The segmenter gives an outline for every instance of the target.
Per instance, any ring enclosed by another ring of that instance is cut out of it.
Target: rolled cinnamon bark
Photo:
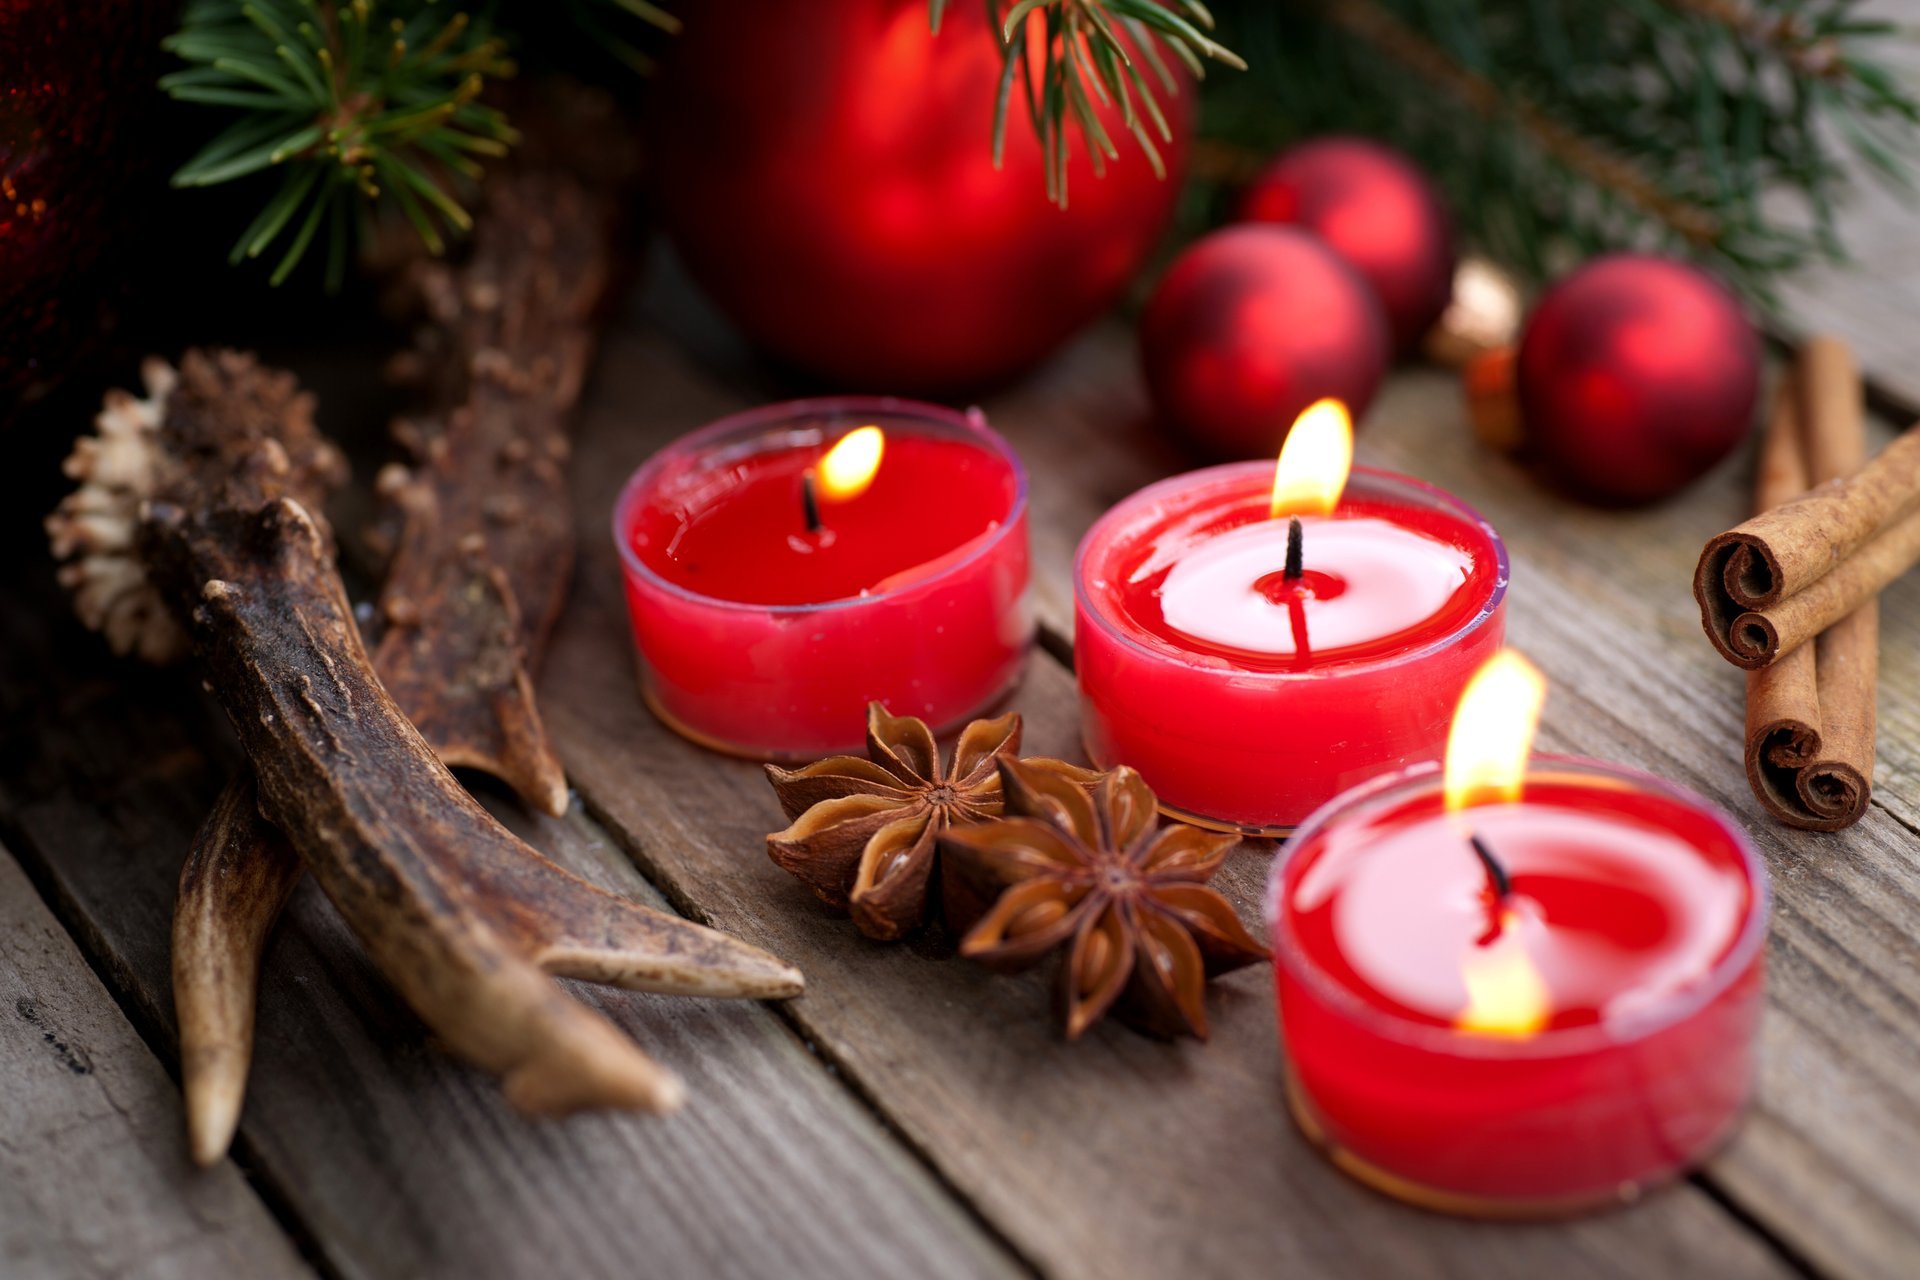
[[[1821,742],[1815,647],[1801,646],[1767,668],[1747,673],[1746,761],[1748,776],[1757,797],[1776,816],[1796,799],[1794,786],[1798,771],[1815,761]],[[1777,389],[1757,468],[1754,509],[1763,512],[1802,496],[1809,487],[1807,460],[1800,427],[1800,401],[1797,379],[1790,371]]]
[[[1914,513],[1871,540],[1812,585],[1766,609],[1740,613],[1731,620],[1724,640],[1723,655],[1740,667],[1760,669],[1824,632],[1852,611],[1875,599],[1886,586],[1920,562],[1920,512]]]
[[[1749,673],[1746,766],[1755,795],[1777,819],[1803,829],[1836,830],[1859,820],[1869,801],[1875,747],[1878,652],[1878,602],[1872,597],[1809,644],[1801,644],[1764,669]],[[1765,512],[1793,499],[1808,483],[1858,472],[1865,455],[1864,418],[1859,374],[1848,349],[1835,339],[1815,339],[1804,348],[1794,373],[1781,388],[1763,450],[1756,487],[1756,509]]]
[[[1870,463],[1790,503],[1765,512],[1707,543],[1696,570],[1695,591],[1706,633],[1719,652],[1738,666],[1757,670],[1814,638],[1870,599],[1920,559],[1920,427],[1906,432]],[[1818,339],[1809,345],[1808,361],[1852,363],[1841,343]],[[1845,377],[1830,384],[1845,386]]]

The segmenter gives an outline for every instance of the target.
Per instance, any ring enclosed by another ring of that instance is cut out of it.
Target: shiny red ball
[[[1622,254],[1598,258],[1557,283],[1543,295],[1526,323],[1515,371],[1526,454],[1558,485],[1576,496],[1607,505],[1637,505],[1665,497],[1688,485],[1728,455],[1750,430],[1759,389],[1762,344],[1735,296],[1711,277],[1683,262],[1650,255]]]
[[[1209,453],[1230,457],[1273,456],[1298,413],[1322,397],[1344,401],[1357,422],[1377,390],[1390,358],[1389,330],[1377,300],[1360,275],[1314,235],[1291,227],[1245,223],[1214,232],[1183,251],[1157,285],[1140,319],[1143,370],[1160,417]]]
[[[1450,221],[1441,198],[1423,172],[1402,153],[1364,138],[1330,137],[1307,142],[1282,154],[1254,180],[1242,197],[1238,216],[1243,220],[1294,224],[1315,232],[1361,273],[1380,297],[1398,350],[1411,350],[1437,320],[1450,298],[1456,257]]]
[[[739,328],[777,356],[822,377],[862,391],[940,391],[992,382],[1033,364],[1111,304],[1139,270],[1170,218],[1186,163],[1194,93],[1191,82],[1160,98],[1176,138],[1162,149],[1169,175],[1159,180],[1111,107],[1105,112],[1122,154],[1097,178],[1076,135],[1064,211],[1047,200],[1042,155],[1016,89],[1001,169],[994,166],[990,136],[1003,58],[982,4],[951,4],[937,36],[929,31],[927,0],[813,0],[809,4],[706,0],[691,7],[652,98],[660,212],[673,241],[696,280]]]

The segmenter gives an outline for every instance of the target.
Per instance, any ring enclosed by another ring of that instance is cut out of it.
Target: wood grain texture
[[[715,379],[667,339],[629,331],[608,339],[605,382],[580,427],[575,506],[587,517],[575,597],[557,632],[539,697],[572,779],[649,875],[690,913],[785,955],[809,973],[809,991],[787,1013],[978,1210],[1042,1271],[1069,1277],[1192,1274],[1572,1276],[1785,1274],[1781,1260],[1698,1190],[1684,1186],[1632,1212],[1557,1227],[1499,1228],[1417,1214],[1348,1183],[1300,1139],[1282,1108],[1270,981],[1263,969],[1232,975],[1211,988],[1212,1044],[1165,1045],[1107,1025],[1068,1047],[1057,1033],[1046,970],[1008,980],[951,958],[937,940],[889,946],[866,941],[766,858],[761,837],[784,822],[758,767],[693,750],[655,722],[637,697],[615,562],[603,520],[622,478],[657,444],[736,406],[752,374]],[[1074,437],[1043,409],[1012,411],[997,401],[987,407],[1001,427],[1031,411],[1020,439],[1035,475],[1036,552],[1051,574],[1059,570],[1074,511],[1121,496],[1142,461],[1101,457],[1085,436],[1115,429],[1096,401]],[[1027,715],[1027,751],[1079,757],[1072,677],[1047,655],[1037,653],[1014,704]],[[1108,334],[1019,393],[1055,406],[1132,379]],[[1270,850],[1243,846],[1217,883],[1249,920],[1255,917]],[[1054,450],[1076,452],[1101,481],[1084,494],[1054,469]],[[1042,595],[1064,599],[1056,576]]]
[[[245,1276],[271,1280],[311,1276],[293,1246],[230,1162],[196,1171],[180,1143],[181,1109],[175,1087],[45,906],[11,855],[0,847],[0,1081],[0,1272],[13,1280],[198,1280],[210,1276]]]
[[[1009,1271],[1008,1256],[764,1006],[572,988],[689,1081],[690,1104],[672,1120],[590,1114],[562,1122],[529,1122],[506,1107],[493,1080],[450,1061],[365,958],[338,916],[309,883],[296,896],[266,955],[252,1083],[238,1146],[247,1164],[312,1239],[329,1273],[350,1278],[804,1274],[990,1276]],[[16,853],[33,861],[71,926],[164,1055],[174,1052],[167,947],[174,878],[190,839],[235,757],[213,710],[188,682],[112,662],[55,596],[50,572],[37,566],[0,584],[0,646],[9,664],[0,699],[6,723],[43,728],[0,740],[0,809]],[[631,866],[580,818],[528,821],[497,795],[494,805],[525,837],[581,876],[657,905]],[[186,1171],[185,1142],[176,1110],[158,1139]],[[86,1191],[85,1179],[63,1178],[52,1186],[69,1197]],[[24,505],[27,520],[52,501]]]

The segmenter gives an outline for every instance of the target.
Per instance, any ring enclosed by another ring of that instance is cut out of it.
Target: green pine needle
[[[284,240],[271,282],[286,280],[326,228],[328,287],[337,287],[371,206],[390,201],[404,212],[432,252],[442,252],[448,233],[463,233],[471,223],[459,195],[479,172],[471,156],[503,154],[514,136],[502,114],[476,101],[489,80],[513,74],[504,46],[481,22],[439,0],[192,0],[166,47],[188,65],[160,82],[172,97],[230,111],[233,121],[173,176],[176,187],[210,186],[277,170],[279,184],[233,248],[234,261],[255,258]],[[642,0],[609,0],[644,15],[653,8]]]
[[[1017,81],[1046,163],[1046,188],[1050,199],[1063,207],[1067,204],[1070,133],[1077,133],[1097,177],[1121,152],[1101,112],[1118,108],[1121,124],[1159,177],[1166,173],[1159,147],[1173,138],[1157,95],[1177,93],[1178,83],[1169,71],[1158,46],[1164,45],[1200,79],[1209,61],[1245,70],[1242,58],[1210,37],[1214,17],[1199,0],[1013,0],[987,0],[988,18],[1000,35],[1005,60],[993,117],[993,157],[997,168],[1003,160],[1010,104]],[[929,0],[931,26],[937,34],[948,0]]]
[[[1908,182],[1920,149],[1920,96],[1877,62],[1899,33],[1858,16],[1859,0],[1525,0],[1293,0],[1216,0],[1224,41],[1247,55],[1257,72],[1222,83],[1206,102],[1210,168],[1225,189],[1287,143],[1326,132],[1377,135],[1410,152],[1445,193],[1466,234],[1492,255],[1537,277],[1549,277],[1593,253],[1624,247],[1658,248],[1703,260],[1758,301],[1768,302],[1781,275],[1818,258],[1840,256],[1833,211],[1862,165],[1893,181]]]

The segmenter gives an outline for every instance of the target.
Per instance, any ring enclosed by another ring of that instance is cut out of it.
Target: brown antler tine
[[[194,650],[252,762],[260,816],[280,831],[407,1002],[455,1053],[503,1077],[508,1097],[524,1109],[551,1112],[593,1106],[670,1110],[682,1098],[680,1083],[603,1018],[567,996],[541,968],[543,962],[587,964],[578,926],[601,912],[602,941],[617,944],[594,962],[634,983],[669,990],[786,990],[785,967],[756,949],[670,915],[605,909],[586,887],[513,837],[463,790],[386,692],[372,669],[332,560],[330,537],[313,511],[341,470],[338,456],[312,426],[312,403],[290,379],[237,354],[189,355],[150,435],[154,480],[135,543],[142,571],[193,638]],[[238,825],[230,808],[220,830]]]
[[[303,873],[299,859],[280,834],[259,816],[252,775],[245,771],[228,784],[196,836],[179,881],[172,930],[172,981],[179,1028],[182,1080],[191,1155],[197,1164],[210,1167],[225,1155],[239,1121],[250,1064],[260,962],[270,931]]]

